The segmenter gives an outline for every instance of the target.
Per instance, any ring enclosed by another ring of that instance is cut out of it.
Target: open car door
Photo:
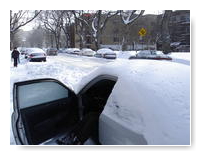
[[[60,82],[54,79],[36,79],[38,80],[33,80],[21,82],[14,83],[13,94],[13,105],[14,111],[12,115],[12,125],[13,133],[15,138],[16,144],[23,145],[35,145],[40,144],[51,138],[64,132],[78,122],[79,118],[78,109],[78,101],[77,97],[72,90],[68,88]]]

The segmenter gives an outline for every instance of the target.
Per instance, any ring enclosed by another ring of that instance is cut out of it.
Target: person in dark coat
[[[15,47],[11,55],[12,55],[12,57],[14,60],[14,67],[17,67],[19,56],[20,53],[19,52],[17,49],[17,47]]]

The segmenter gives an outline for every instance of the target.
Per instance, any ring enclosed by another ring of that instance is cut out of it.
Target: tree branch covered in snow
[[[120,12],[121,19],[124,26],[123,27],[123,32],[124,30],[123,34],[122,45],[122,50],[127,50],[128,39],[126,38],[128,38],[130,25],[135,22],[138,18],[142,16],[144,12],[144,10],[122,10],[118,11]]]
[[[125,25],[128,25],[132,23],[136,20],[141,16],[142,16],[145,11],[144,10],[140,10],[138,14],[136,14],[137,12],[137,10],[125,10],[127,11],[120,10],[120,14],[122,21]]]
[[[95,18],[93,20],[92,24],[92,28],[94,32],[94,36],[96,36],[95,32],[96,34],[98,31],[102,31],[104,28],[106,24],[109,19],[110,18],[118,14],[118,11],[108,11],[98,10],[95,14]]]
[[[118,14],[118,11],[109,11],[101,10],[97,10],[95,13],[95,17],[93,19],[92,24],[93,36],[95,40],[96,48],[98,49],[100,45],[100,36],[108,20],[112,17]]]

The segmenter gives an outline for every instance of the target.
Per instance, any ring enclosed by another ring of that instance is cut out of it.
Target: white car
[[[161,51],[151,50],[140,50],[142,51],[138,51],[135,56],[132,56],[128,59],[147,59],[162,60],[172,60],[172,58],[170,56],[166,55]]]
[[[95,51],[94,51],[91,49],[87,48],[83,48],[80,53],[81,55],[88,56],[94,56],[95,55]]]
[[[76,48],[66,48],[68,49],[64,50],[64,52],[70,54],[74,54],[79,55],[80,53],[80,49]]]
[[[116,52],[113,51],[113,50],[106,48],[101,48],[103,49],[99,49],[96,53],[96,57],[100,57],[110,59],[116,59],[117,55]]]
[[[143,60],[137,60],[133,61],[125,60],[117,60],[97,69],[82,79],[77,85],[74,90],[69,89],[66,85],[55,79],[40,79],[18,82],[14,84],[13,95],[13,105],[14,111],[12,115],[12,127],[15,140],[17,145],[35,145],[40,144],[44,145],[73,144],[83,144],[122,145],[190,145],[190,66],[169,61]]]
[[[46,61],[46,55],[47,57],[46,51],[45,53],[42,49],[38,48],[28,48],[26,49],[25,58],[27,58],[27,60],[32,61]]]

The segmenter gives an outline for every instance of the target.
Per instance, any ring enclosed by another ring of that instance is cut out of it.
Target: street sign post
[[[143,37],[144,36],[145,36],[147,32],[146,29],[142,28],[139,30],[139,35]]]
[[[147,32],[145,28],[141,28],[138,33],[139,33],[140,37],[140,40],[142,40],[142,51],[143,49],[143,38],[146,34]]]

